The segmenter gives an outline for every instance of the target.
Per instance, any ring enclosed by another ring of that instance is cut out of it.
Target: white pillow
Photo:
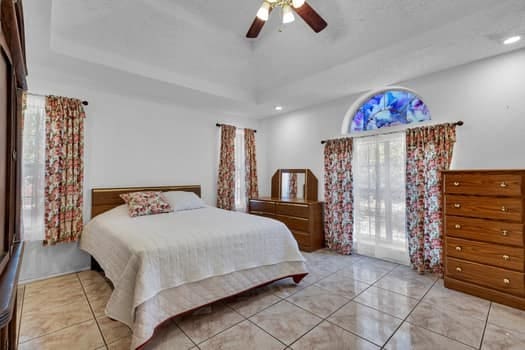
[[[192,192],[176,191],[171,191],[167,192],[163,192],[164,197],[167,199],[174,211],[179,211],[195,209],[206,207],[206,204],[196,194]]]

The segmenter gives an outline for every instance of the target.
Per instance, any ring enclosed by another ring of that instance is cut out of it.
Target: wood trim
[[[15,307],[15,302],[17,290],[17,286],[21,263],[23,250],[24,246],[23,242],[15,244],[15,245],[7,267],[0,277],[0,328],[6,327],[13,317],[16,317]]]
[[[124,204],[124,202],[120,197],[121,194],[144,191],[159,191],[163,192],[172,191],[185,191],[194,193],[200,197],[201,195],[201,185],[186,185],[184,186],[157,186],[145,187],[99,188],[93,188],[91,192],[92,196],[91,201],[91,218],[103,213],[120,205]]]
[[[23,40],[20,31],[21,27],[17,19],[20,15],[17,16],[17,9],[16,10],[14,0],[1,0],[1,15],[2,29],[6,36],[6,40],[10,49],[16,74],[17,86],[22,89],[27,90],[27,84],[26,77],[27,75],[25,55],[24,56],[25,50],[23,47]],[[21,8],[18,11],[20,12]]]

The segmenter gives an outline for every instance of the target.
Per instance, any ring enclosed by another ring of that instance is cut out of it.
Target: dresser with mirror
[[[308,169],[278,169],[272,177],[271,186],[271,197],[265,197],[251,198],[249,201],[249,211],[251,214],[263,216],[278,220],[287,225],[297,241],[301,250],[308,252],[318,250],[324,246],[323,220],[322,217],[322,202],[317,201],[318,187],[318,181],[314,174]]]

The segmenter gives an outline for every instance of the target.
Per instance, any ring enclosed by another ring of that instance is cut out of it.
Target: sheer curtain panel
[[[354,158],[353,162],[354,174],[354,249],[357,253],[409,265],[408,248],[405,225],[405,133],[401,133],[373,136],[354,139]]]
[[[237,129],[235,137],[235,155],[234,159],[235,167],[235,211],[246,211],[247,205],[247,181],[246,174],[247,166],[246,168],[245,144],[245,133],[244,129]]]
[[[39,240],[43,241],[45,237],[44,228],[44,212],[45,206],[44,202],[45,184],[45,143],[46,139],[45,124],[46,114],[45,101],[45,97],[41,96],[26,95],[26,104],[23,113],[22,148],[22,213],[21,217],[22,223],[22,240],[33,241]]]

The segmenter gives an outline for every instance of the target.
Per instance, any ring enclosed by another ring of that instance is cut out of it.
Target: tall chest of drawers
[[[252,214],[272,218],[283,222],[290,230],[297,241],[301,250],[309,252],[317,250],[324,246],[324,239],[322,219],[322,203],[317,201],[301,200],[302,199],[292,200],[287,200],[275,198],[263,197],[249,200],[249,212]]]
[[[446,287],[515,307],[525,309],[525,277],[524,214],[525,170],[494,170],[486,171],[448,171],[443,173],[444,253],[444,264],[445,270],[444,281]]]

